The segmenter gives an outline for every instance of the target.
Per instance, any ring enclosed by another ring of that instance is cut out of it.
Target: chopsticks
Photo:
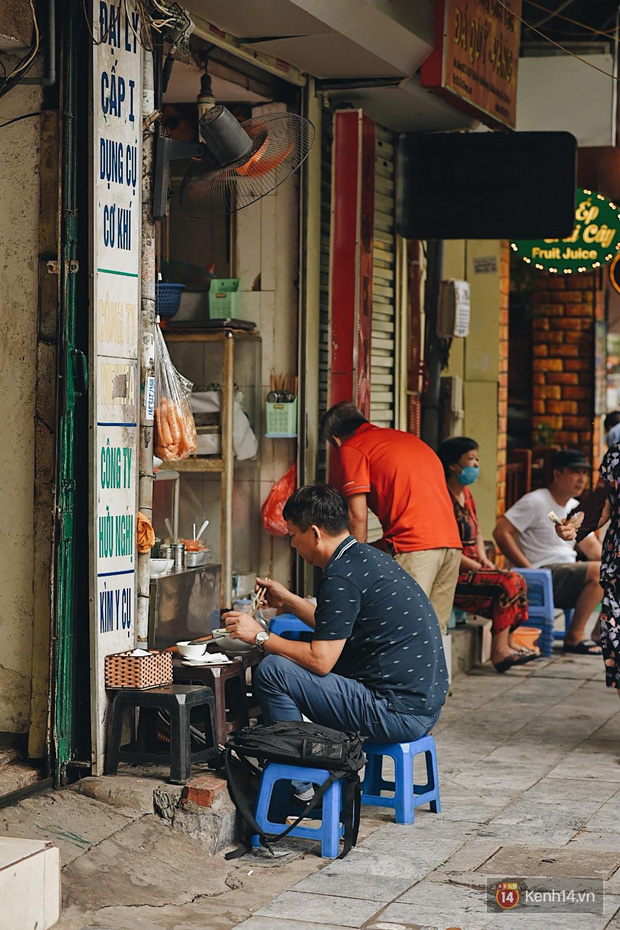
[[[266,587],[261,587],[253,594],[252,598],[249,612],[251,617],[255,617],[257,611],[261,605],[264,599],[267,589]]]
[[[290,375],[276,374],[272,370],[270,374],[270,392],[281,393],[286,393],[297,397],[298,387],[298,380],[297,376]]]

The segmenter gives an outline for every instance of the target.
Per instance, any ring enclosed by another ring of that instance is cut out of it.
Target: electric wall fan
[[[168,170],[171,159],[192,158],[191,163],[181,182],[179,197],[182,210],[195,217],[240,210],[271,192],[299,168],[309,153],[315,138],[315,129],[310,121],[294,113],[278,112],[256,117],[240,123],[225,106],[212,106],[202,111],[199,122],[199,131],[204,144],[196,145],[159,136],[156,157],[156,171],[153,214],[155,219],[164,218],[168,191]]]

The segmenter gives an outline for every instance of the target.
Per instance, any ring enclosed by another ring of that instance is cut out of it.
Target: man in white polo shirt
[[[574,615],[564,641],[564,650],[571,653],[600,655],[600,645],[586,638],[585,627],[590,615],[602,598],[602,590],[599,583],[601,551],[601,543],[592,533],[577,545],[588,561],[578,561],[574,542],[569,542],[559,538],[548,515],[552,510],[563,520],[578,504],[576,497],[584,491],[591,471],[590,463],[582,453],[576,450],[560,450],[552,458],[552,480],[550,486],[526,494],[509,509],[498,521],[493,535],[502,552],[515,568],[547,568],[551,570],[555,606],[564,609],[574,609]]]

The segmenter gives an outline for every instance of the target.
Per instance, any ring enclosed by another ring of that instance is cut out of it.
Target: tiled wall
[[[236,246],[232,274],[241,279],[243,318],[254,321],[262,337],[262,403],[263,417],[261,435],[260,500],[264,501],[274,484],[296,460],[297,444],[295,439],[265,439],[265,403],[272,369],[281,374],[297,375],[297,347],[298,295],[297,280],[299,263],[298,226],[298,177],[296,173],[273,192],[236,214]],[[291,582],[291,553],[288,539],[271,537],[260,525],[260,572],[287,585]],[[283,108],[278,104],[264,106],[260,112],[270,112]]]

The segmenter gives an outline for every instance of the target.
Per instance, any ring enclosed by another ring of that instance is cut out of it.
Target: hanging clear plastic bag
[[[168,462],[183,460],[196,451],[197,443],[196,427],[189,400],[193,385],[177,371],[173,365],[159,325],[155,325],[155,423],[154,454],[162,460]]]

